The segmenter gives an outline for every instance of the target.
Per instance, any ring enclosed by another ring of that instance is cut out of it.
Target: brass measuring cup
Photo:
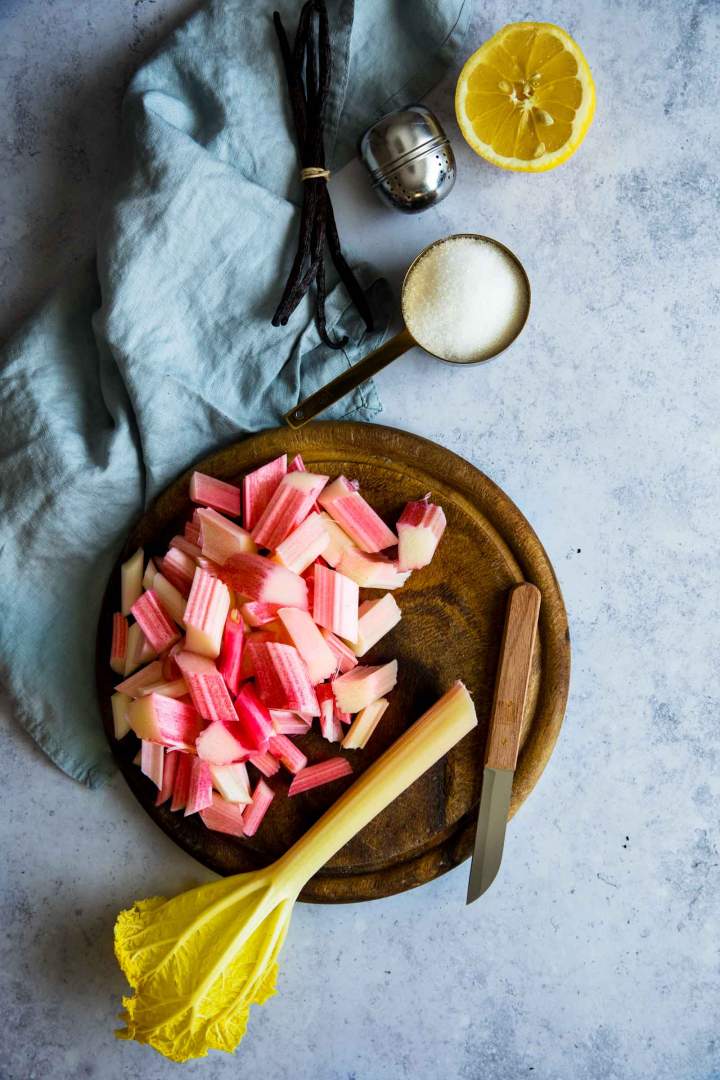
[[[425,247],[412,262],[405,275],[402,288],[402,309],[404,325],[401,331],[347,370],[289,411],[284,418],[289,427],[295,429],[300,428],[377,373],[412,347],[417,345],[442,362],[469,366],[484,363],[503,352],[515,341],[526,324],[530,309],[531,293],[529,279],[520,261],[512,251],[499,241],[481,234],[461,233],[442,238]],[[450,359],[433,353],[411,334],[407,326],[408,321],[406,306],[407,285],[416,266],[433,248],[460,238],[474,240],[491,245],[503,252],[515,266],[524,292],[524,311],[514,325],[507,339],[487,353],[469,360]]]

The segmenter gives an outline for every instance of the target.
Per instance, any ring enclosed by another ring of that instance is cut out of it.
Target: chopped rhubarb
[[[316,685],[331,677],[336,672],[336,661],[334,653],[322,635],[309,613],[296,608],[280,608],[278,615],[288,634],[290,639],[306,665],[312,684]]]
[[[234,723],[237,719],[231,698],[224,680],[213,661],[207,657],[187,651],[177,654],[176,662],[187,683],[194,706],[202,717],[211,721],[220,721],[226,723]]]
[[[298,574],[302,574],[326,548],[330,541],[329,535],[319,514],[313,511],[300,525],[276,547],[276,558],[282,565]]]
[[[244,619],[248,626],[255,628],[261,627],[273,622],[277,619],[277,613],[281,605],[265,603],[254,601],[250,601],[242,605],[241,611]]]
[[[253,641],[249,646],[261,696],[269,708],[291,709],[309,717],[319,715],[319,706],[307,668],[297,650],[292,646],[279,643],[268,642],[258,643]]]
[[[397,661],[393,660],[384,665],[374,666],[366,666],[360,665],[333,681],[332,686],[338,707],[345,712],[355,713],[391,691],[397,682]]]
[[[243,685],[235,701],[234,706],[243,740],[251,749],[252,753],[263,753],[268,747],[268,742],[274,731],[271,716],[268,708],[258,696],[252,683],[248,682]]]
[[[292,779],[287,795],[292,796],[352,774],[353,770],[350,762],[341,757],[335,757],[305,768]]]
[[[258,554],[243,554],[234,556],[223,568],[222,573],[223,579],[238,593],[253,601],[308,609],[307,585],[303,578],[284,567]]]
[[[239,761],[248,760],[254,750],[244,744],[239,724],[224,724],[216,720],[202,731],[196,740],[196,750],[199,757],[213,765],[224,765]]]
[[[328,645],[333,652],[336,663],[336,672],[343,674],[357,665],[358,661],[354,652],[348,645],[327,629],[323,629],[322,634]]]
[[[184,597],[188,596],[192,583],[196,567],[195,559],[176,548],[170,547],[162,559],[158,561],[158,568]]]
[[[212,509],[204,508],[198,511],[198,517],[201,523],[202,537],[201,554],[220,566],[224,564],[234,555],[244,553],[252,553],[256,552],[256,546],[249,533],[243,528]]]
[[[128,718],[131,728],[141,739],[151,741],[176,749],[194,750],[196,740],[202,729],[203,723],[195,706],[154,693],[145,697],[133,701],[128,708]]]
[[[189,689],[184,677],[169,681],[159,681],[140,688],[137,697],[144,697],[151,693],[158,693],[165,697],[177,699],[183,698],[189,694]]]
[[[211,804],[198,812],[205,826],[211,830],[238,837],[242,837],[244,833],[243,824],[243,809],[237,805],[228,802],[217,793],[213,793]]]
[[[169,544],[169,549],[175,548],[194,560],[202,554],[201,547],[191,542],[183,535],[176,535],[171,540]]]
[[[127,695],[132,698],[136,698],[140,696],[142,688],[162,680],[162,665],[160,661],[154,661],[138,671],[115,686],[115,690]]]
[[[193,757],[188,789],[187,801],[185,808],[185,817],[190,815],[206,808],[211,805],[213,796],[212,785],[212,777],[208,763],[197,757]]]
[[[121,612],[125,615],[129,614],[133,605],[142,593],[142,583],[144,572],[144,554],[142,549],[138,549],[121,567]]]
[[[255,677],[255,668],[252,654],[248,646],[253,643],[272,642],[277,642],[277,636],[273,630],[265,628],[260,630],[254,631],[246,636],[241,667],[241,680],[246,680]]]
[[[123,674],[129,676],[142,664],[146,663],[155,658],[157,654],[149,645],[140,627],[136,622],[129,627],[125,668]]]
[[[336,705],[334,695],[330,684],[325,684],[316,688],[320,709],[320,728],[322,736],[329,742],[339,742],[342,738],[342,729],[339,719],[336,715]]]
[[[307,758],[302,752],[286,735],[280,734],[276,734],[270,739],[269,746],[270,753],[281,761],[281,762],[288,771],[295,774],[304,768],[307,763]]]
[[[150,558],[147,564],[142,581],[142,587],[144,590],[148,590],[152,588],[155,575],[158,571],[154,560]]]
[[[312,722],[310,718],[305,718],[290,710],[270,710],[270,714],[274,732],[278,734],[293,735],[300,735],[305,734],[310,730]]]
[[[321,512],[320,517],[330,541],[323,551],[323,558],[331,567],[337,567],[344,551],[350,548],[355,549],[356,545],[337,523],[333,520],[327,512]]]
[[[159,571],[154,578],[153,589],[164,609],[180,627],[184,627],[184,616],[187,602],[186,597]]]
[[[251,531],[262,515],[270,499],[287,471],[287,454],[283,455],[246,475],[243,481],[243,495],[244,507],[243,522],[246,529]]]
[[[251,801],[249,779],[246,764],[239,762],[223,765],[211,765],[210,769],[214,788],[218,791],[225,800],[230,803],[246,804]]]
[[[355,641],[357,636],[359,591],[356,583],[346,576],[328,568],[319,565],[315,569],[314,584],[313,619],[317,624],[326,628],[335,634],[350,641]]]
[[[126,617],[120,613],[114,613],[113,617],[111,649],[110,652],[110,665],[113,671],[119,674],[124,674],[127,653],[128,635],[128,625]]]
[[[361,587],[387,589],[393,590],[404,586],[410,575],[410,571],[400,572],[398,566],[397,560],[391,560],[381,555],[366,554],[356,549],[347,549],[343,553],[338,566],[339,571],[354,581]]]
[[[142,740],[141,745],[141,771],[154,783],[157,788],[161,788],[163,781],[164,759],[165,750],[163,746],[153,742]]]
[[[200,528],[199,523],[195,520],[186,522],[184,528],[184,535],[187,541],[196,547],[200,547]]]
[[[274,797],[274,792],[261,778],[253,791],[252,801],[243,814],[243,827],[245,836],[253,836],[257,831]]]
[[[192,771],[193,763],[196,760],[195,756],[185,753],[180,753],[173,785],[172,801],[170,808],[172,812],[185,808],[187,801],[189,790],[190,779]]]
[[[164,680],[170,682],[180,678],[181,674],[176,662],[176,658],[179,653],[185,650],[186,646],[185,638],[182,638],[163,654],[162,661],[162,676]]]
[[[130,726],[128,718],[128,709],[132,699],[127,694],[120,692],[115,692],[111,697],[111,702],[113,721],[114,736],[116,740],[122,739],[130,730]]]
[[[427,495],[423,500],[408,502],[397,524],[398,541],[398,562],[400,570],[411,570],[423,568],[430,563],[446,527],[446,517],[441,507],[431,503]]]
[[[268,751],[261,754],[257,754],[250,758],[250,763],[258,769],[264,777],[270,777],[274,775],[279,771],[280,765],[278,760]]]
[[[164,750],[164,757],[162,777],[162,783],[155,802],[156,807],[162,805],[170,799],[174,791],[175,779],[179,762],[183,756],[190,757],[181,751],[171,750]]]
[[[189,651],[213,658],[219,656],[224,628],[230,605],[230,598],[227,586],[208,572],[198,567],[194,577],[184,616],[187,645]]]
[[[327,476],[304,472],[293,472],[285,475],[271,497],[262,515],[252,530],[252,537],[259,546],[273,550],[300,525],[311,511],[316,500],[328,480]]]
[[[342,742],[342,748],[347,749],[359,749],[364,748],[390,703],[383,697],[369,704],[359,711]]]
[[[379,552],[398,543],[396,536],[387,526],[376,512],[344,476],[340,476],[322,492],[318,500],[320,504],[358,547],[365,552]]]
[[[363,656],[401,620],[401,611],[391,593],[387,593],[383,598],[365,601],[359,606],[358,633],[354,649],[356,656]]]
[[[156,591],[152,589],[142,594],[132,606],[131,611],[151,647],[159,652],[175,643],[180,637],[178,630],[160,601]]]
[[[307,471],[301,454],[297,454],[290,463],[287,472],[294,472],[299,471],[303,472]]]
[[[245,633],[245,626],[238,610],[234,607],[229,613],[226,620],[217,667],[223,677],[230,692],[234,695],[238,693],[241,680],[242,659]]]
[[[241,512],[241,491],[239,487],[195,471],[192,475],[190,483],[190,499],[194,503],[209,507],[233,517],[239,517]]]

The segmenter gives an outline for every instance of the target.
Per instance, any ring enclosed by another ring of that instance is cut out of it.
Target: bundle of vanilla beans
[[[302,8],[294,44],[291,50],[279,13],[275,11],[273,18],[285,67],[290,100],[296,131],[303,190],[298,249],[281,300],[272,319],[273,326],[284,325],[314,282],[316,293],[316,323],[321,339],[333,348],[341,348],[347,339],[333,340],[327,331],[325,311],[326,287],[325,264],[326,250],[368,330],[373,328],[372,316],[365,294],[342,253],[328,187],[329,172],[326,167],[324,143],[324,116],[331,83],[331,52],[328,16],[324,0],[309,0]]]

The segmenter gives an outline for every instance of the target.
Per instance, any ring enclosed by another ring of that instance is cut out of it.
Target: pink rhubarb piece
[[[189,780],[187,800],[185,808],[185,817],[211,806],[212,801],[212,777],[208,763],[194,756]]]
[[[249,627],[258,628],[275,621],[277,618],[277,613],[281,605],[250,601],[242,605],[241,611],[243,618]]]
[[[288,771],[294,774],[304,768],[307,763],[307,758],[303,753],[286,735],[276,734],[269,740],[269,750],[272,755],[278,758]]]
[[[232,695],[236,695],[239,690],[241,679],[242,659],[245,635],[245,626],[238,609],[232,609],[229,613],[225,625],[217,667]]]
[[[231,698],[224,680],[212,659],[187,651],[177,654],[176,662],[188,686],[194,706],[202,717],[210,721],[218,721],[226,723],[234,723],[237,719]]]
[[[355,653],[348,645],[327,629],[322,629],[322,635],[333,652],[336,662],[336,672],[343,674],[357,665],[358,661]]]
[[[260,643],[252,642],[249,646],[261,695],[268,708],[290,709],[308,716],[319,716],[319,706],[307,668],[296,649],[292,646],[279,643],[268,642]]]
[[[179,639],[180,634],[176,626],[162,605],[157,594],[154,590],[149,590],[136,600],[132,607],[131,611],[149,644],[155,651],[159,652],[175,643]]]
[[[248,760],[254,751],[243,743],[242,738],[243,733],[237,723],[224,724],[218,721],[210,723],[199,735],[196,742],[197,756],[213,765],[224,765],[239,761]]]
[[[203,726],[202,720],[194,706],[184,702],[154,693],[130,703],[128,710],[128,721],[132,729],[141,739],[155,742],[176,749],[193,750],[198,736]]]
[[[294,472],[285,475],[270,499],[262,515],[252,530],[252,537],[259,546],[273,550],[300,525],[311,511],[318,496],[328,481],[328,477],[306,472]]]
[[[257,831],[274,797],[274,791],[261,779],[254,790],[251,804],[244,810],[243,823],[245,837],[253,836]]]
[[[307,719],[290,710],[270,710],[270,714],[274,732],[278,734],[293,735],[300,735],[305,734],[310,730],[312,722],[310,718]]]
[[[221,567],[234,555],[245,553],[255,553],[256,546],[250,535],[246,530],[213,509],[204,508],[197,511],[197,516],[201,523],[202,538],[201,547],[201,554]]]
[[[130,613],[132,606],[142,593],[142,582],[144,574],[144,554],[142,549],[138,549],[121,567],[121,611],[125,616]]]
[[[397,560],[391,560],[381,555],[364,553],[356,549],[348,549],[343,552],[338,567],[339,571],[354,581],[361,587],[387,589],[393,590],[403,586],[410,576],[410,571],[400,572]]]
[[[307,471],[302,456],[297,453],[288,466],[288,472],[294,472],[299,471],[303,472]]]
[[[335,757],[305,768],[294,777],[287,794],[292,796],[352,774],[353,770],[351,764],[345,759],[341,757]]]
[[[165,749],[162,745],[144,740],[141,741],[141,771],[145,775],[160,789],[163,782],[164,761]]]
[[[401,611],[391,593],[387,593],[384,597],[374,600],[369,600],[362,603],[359,608],[358,633],[354,648],[356,655],[360,657],[366,653],[393,628],[401,621]]]
[[[243,481],[243,492],[244,506],[243,523],[246,529],[251,531],[260,518],[280,482],[287,471],[287,455],[283,454],[278,458],[247,474]]]
[[[397,524],[398,542],[398,562],[400,570],[411,570],[423,568],[430,563],[446,527],[446,517],[441,507],[431,503],[427,495],[423,500],[408,502]]]
[[[187,598],[191,587],[196,567],[195,559],[177,548],[170,547],[162,559],[158,561],[158,568],[169,581]]]
[[[154,661],[138,671],[115,686],[115,690],[127,695],[132,698],[136,698],[140,696],[143,688],[162,681],[162,665],[160,661]]]
[[[123,614],[115,612],[113,616],[112,637],[110,655],[110,665],[113,671],[119,674],[124,674],[127,651],[128,637],[128,625],[127,620]]]
[[[339,742],[342,737],[342,728],[339,719],[336,715],[336,706],[334,694],[330,684],[325,684],[316,688],[320,709],[320,728],[322,736],[329,742]]]
[[[222,576],[236,593],[253,601],[307,609],[308,605],[307,585],[302,577],[260,555],[254,554],[241,554],[233,557],[222,569]]]
[[[319,514],[313,511],[302,523],[277,546],[276,553],[276,558],[282,565],[298,574],[302,574],[323,552],[329,543],[330,537]]]
[[[140,627],[136,622],[129,626],[126,659],[124,673],[127,676],[131,675],[139,666],[153,660],[157,654],[148,643]]]
[[[258,696],[253,683],[249,682],[244,684],[235,700],[234,706],[243,741],[251,748],[251,754],[262,753],[268,748],[269,739],[275,733],[269,710],[265,704]]]
[[[200,547],[200,527],[198,522],[194,520],[185,523],[184,530],[184,535],[187,541],[194,546]]]
[[[193,582],[184,615],[187,645],[189,651],[213,658],[219,655],[224,628],[230,605],[230,596],[227,586],[207,571],[198,567],[195,571]]]
[[[161,573],[156,572],[152,587],[160,603],[164,609],[178,626],[184,627],[184,616],[187,600],[186,596],[179,590]]]
[[[177,750],[165,750],[162,779],[162,783],[155,802],[156,807],[162,805],[170,799],[173,794],[177,769],[181,757],[186,756],[183,751]]]
[[[250,758],[250,763],[254,766],[266,777],[270,777],[274,775],[279,771],[280,765],[279,761],[268,751],[261,754],[257,754]]]
[[[359,590],[357,584],[345,575],[319,565],[315,567],[314,584],[313,619],[317,624],[326,628],[335,634],[350,641],[355,641],[357,636]]]
[[[332,686],[338,707],[344,712],[355,713],[374,701],[387,695],[395,686],[397,679],[397,661],[393,660],[384,665],[372,666],[359,665],[332,682]]]
[[[174,680],[154,682],[148,686],[141,687],[138,693],[137,697],[143,697],[151,693],[157,693],[170,698],[179,699],[189,695],[189,688],[183,677]]]
[[[195,756],[187,753],[180,753],[173,786],[172,799],[170,809],[173,812],[185,808],[187,801],[192,770],[193,762],[196,760]]]
[[[207,828],[229,835],[240,837],[244,835],[243,824],[243,809],[239,806],[228,802],[217,793],[213,793],[211,804],[199,811],[201,819]]]
[[[355,550],[356,546],[350,538],[330,516],[327,512],[321,512],[320,517],[323,525],[329,538],[329,542],[323,552],[323,559],[333,568],[337,567],[344,551],[350,548]]]
[[[340,476],[322,492],[318,499],[320,504],[358,547],[364,552],[379,552],[398,543],[396,536],[387,526],[375,511],[344,476]]]
[[[334,653],[324,638],[309,613],[296,608],[280,608],[278,615],[288,634],[290,639],[306,665],[312,684],[316,685],[331,677],[336,672],[336,662]]]
[[[239,517],[241,512],[241,489],[235,485],[225,482],[196,471],[192,475],[190,485],[190,499],[194,503],[209,507],[233,517]]]
[[[193,561],[203,553],[200,546],[191,542],[183,535],[176,535],[171,540],[168,546],[171,549],[175,548],[192,559]]]

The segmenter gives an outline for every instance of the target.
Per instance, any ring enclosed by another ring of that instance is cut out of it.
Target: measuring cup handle
[[[299,428],[348,394],[352,390],[373,376],[413,346],[415,342],[406,328],[315,393],[289,411],[284,418],[289,427],[295,429]]]

